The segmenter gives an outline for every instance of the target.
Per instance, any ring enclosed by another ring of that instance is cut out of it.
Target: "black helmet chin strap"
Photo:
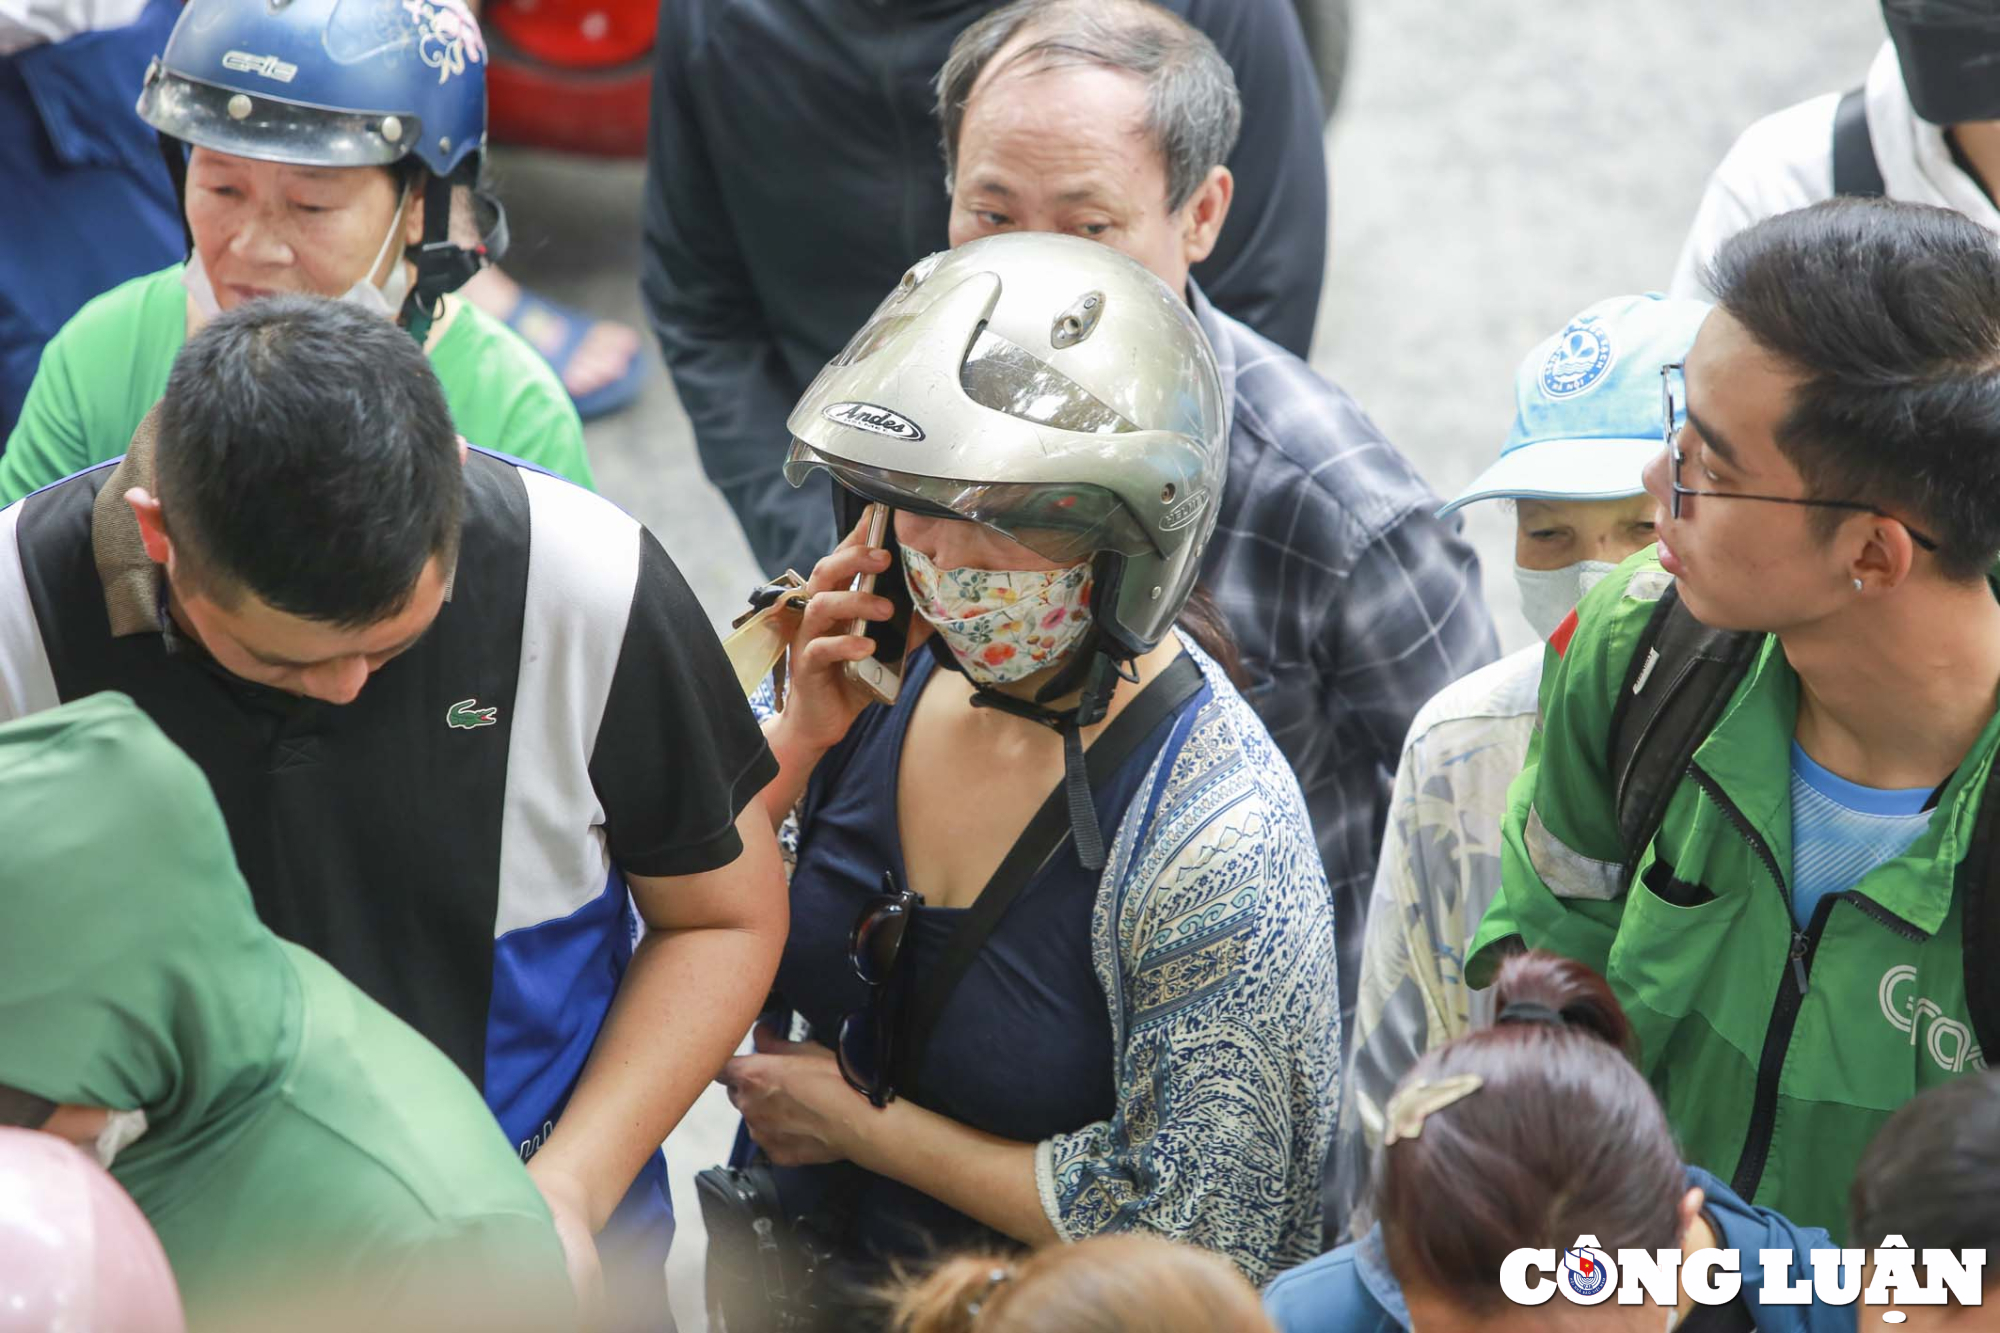
[[[186,259],[194,256],[194,242],[190,225],[187,220],[186,199],[186,178],[188,166],[188,150],[183,141],[156,130],[156,142],[173,188],[176,207],[186,244]]]
[[[399,314],[404,327],[422,346],[439,311],[443,296],[473,278],[485,264],[498,262],[507,249],[509,237],[504,210],[494,196],[474,188],[473,207],[480,224],[481,238],[478,247],[469,250],[450,241],[453,180],[430,174],[426,179],[424,237],[419,246],[405,250],[405,257],[416,265],[416,278]]]
[[[1079,862],[1086,871],[1101,871],[1106,861],[1106,850],[1089,781],[1080,730],[1103,720],[1119,679],[1136,682],[1137,672],[1105,651],[1095,627],[1070,662],[1030,702],[966,677],[973,687],[972,706],[988,708],[1047,726],[1061,736],[1064,754],[1064,782],[1072,835]],[[941,637],[933,634],[927,641],[936,660],[951,669],[966,674]],[[1077,704],[1067,709],[1052,709],[1042,701],[1074,690],[1077,677],[1083,677],[1083,692]]]

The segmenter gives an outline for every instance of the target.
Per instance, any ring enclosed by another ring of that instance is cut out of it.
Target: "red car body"
[[[649,0],[492,0],[481,17],[488,43],[489,141],[607,157],[644,157],[651,86],[651,53],[657,28],[657,6]]]

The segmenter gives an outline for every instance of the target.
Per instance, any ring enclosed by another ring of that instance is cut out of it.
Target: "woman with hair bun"
[[[1274,1333],[1254,1291],[1232,1264],[1214,1253],[1145,1233],[1097,1236],[1071,1245],[1048,1247],[1025,1258],[968,1254],[949,1259],[897,1295],[890,1327],[893,1333],[1040,1333],[1045,1329],[1072,1333]]]
[[[1762,1304],[1761,1250],[1791,1251],[1793,1278],[1809,1271],[1808,1250],[1833,1247],[1826,1231],[1802,1228],[1740,1199],[1720,1179],[1682,1162],[1659,1101],[1631,1061],[1632,1029],[1605,981],[1580,962],[1532,951],[1506,960],[1495,982],[1495,1023],[1426,1052],[1399,1085],[1385,1108],[1384,1146],[1373,1171],[1375,1224],[1358,1240],[1277,1278],[1265,1292],[1266,1308],[1282,1333],[1372,1333],[1398,1329],[1437,1333],[1476,1328],[1485,1333],[1544,1333],[1547,1329],[1659,1333],[1663,1326],[1692,1333],[1726,1329],[1818,1333],[1854,1328],[1851,1307]],[[1581,1305],[1558,1294],[1540,1306],[1515,1305],[1500,1289],[1501,1265],[1516,1248],[1566,1250],[1587,1234],[1605,1251],[1735,1249],[1742,1258],[1742,1293],[1726,1306],[1697,1306],[1683,1290],[1676,1310],[1651,1303]]]

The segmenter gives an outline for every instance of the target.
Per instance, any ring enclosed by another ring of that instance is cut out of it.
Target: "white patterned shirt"
[[[1540,644],[1518,651],[1451,684],[1425,705],[1411,726],[1394,782],[1387,833],[1372,889],[1362,951],[1356,1015],[1333,1159],[1328,1204],[1329,1222],[1349,1221],[1364,1198],[1385,1106],[1396,1085],[1424,1052],[1491,1020],[1491,996],[1468,988],[1462,971],[1466,949],[1501,884],[1501,829],[1509,786],[1523,766],[1533,728],[1545,650]]]

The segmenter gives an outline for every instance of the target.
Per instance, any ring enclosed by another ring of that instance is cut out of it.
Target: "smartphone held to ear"
[[[855,577],[852,590],[872,592],[889,600],[894,610],[888,621],[856,620],[849,632],[867,637],[875,647],[872,656],[845,664],[846,673],[880,702],[892,705],[898,696],[908,649],[913,606],[899,562],[892,559],[890,567],[881,574],[865,573]],[[876,502],[868,506],[865,516],[867,545],[874,548],[893,547],[890,537],[891,508]]]

